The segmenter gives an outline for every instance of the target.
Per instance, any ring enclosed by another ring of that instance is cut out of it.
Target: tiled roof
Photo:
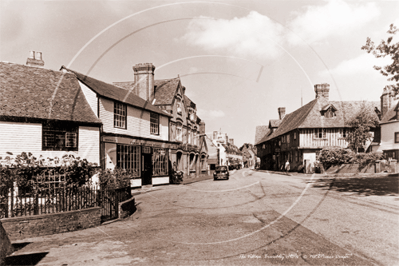
[[[75,71],[62,67],[63,68],[75,74],[79,81],[83,83],[94,91],[101,96],[115,100],[146,110],[160,114],[166,116],[172,116],[165,112],[156,106],[152,105],[149,101],[147,101],[132,93],[127,93],[126,89],[121,88],[117,86],[107,83],[85,75]]]
[[[398,103],[388,110],[387,112],[382,118],[380,122],[380,124],[390,123],[391,122],[395,121],[399,121],[397,118],[396,120],[396,111],[399,111],[399,101]]]
[[[90,107],[85,97],[75,76],[72,74],[41,68],[11,63],[0,62],[0,116],[31,118],[46,119],[50,119],[91,123],[101,123]]]
[[[113,85],[120,87],[124,89],[129,90],[135,85],[135,82],[133,81],[128,81],[126,82],[113,82]]]
[[[156,101],[155,105],[168,105],[172,104],[177,89],[180,82],[180,78],[172,78],[174,79],[154,80],[155,92],[155,97]]]
[[[379,102],[349,101],[348,102],[342,101],[331,101],[327,102],[315,99],[307,104],[291,113],[286,115],[277,130],[270,135],[263,138],[258,144],[269,140],[287,133],[295,129],[302,128],[336,128],[349,127],[348,122],[357,115],[360,110],[364,107],[373,115],[378,119],[378,117],[374,110],[379,106]],[[328,104],[333,105],[336,109],[336,116],[332,118],[326,118],[321,115],[321,110]]]
[[[258,126],[256,127],[255,138],[255,145],[257,145],[260,140],[264,137],[269,134],[270,130],[268,126],[266,125],[260,125],[262,126]]]

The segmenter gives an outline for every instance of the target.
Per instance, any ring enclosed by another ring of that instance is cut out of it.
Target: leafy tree
[[[367,141],[371,141],[374,135],[370,132],[372,127],[373,128],[377,127],[379,123],[378,119],[375,113],[373,113],[370,109],[366,107],[366,104],[364,104],[359,113],[347,123],[354,130],[347,132],[346,140],[349,144],[349,148],[357,152],[359,148],[364,148]]]
[[[365,45],[361,49],[373,54],[377,58],[385,57],[388,56],[392,58],[392,63],[383,67],[379,66],[374,66],[374,69],[378,70],[381,74],[385,76],[389,76],[388,81],[396,81],[397,83],[393,86],[393,90],[395,94],[399,94],[399,42],[395,43],[392,43],[393,36],[399,31],[399,29],[391,23],[389,30],[386,32],[392,35],[388,37],[386,41],[382,39],[378,46],[375,46],[374,42],[368,37]]]

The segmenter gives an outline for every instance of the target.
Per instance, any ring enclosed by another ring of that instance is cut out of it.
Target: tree
[[[361,49],[373,54],[377,58],[385,57],[388,56],[392,58],[393,62],[390,64],[382,67],[380,66],[374,66],[374,69],[378,70],[382,75],[389,77],[387,81],[396,81],[396,83],[393,87],[393,91],[395,94],[399,94],[399,42],[395,43],[391,43],[394,35],[399,31],[397,27],[391,24],[389,30],[386,32],[391,35],[386,40],[382,40],[378,46],[375,46],[374,42],[368,37],[365,45]]]
[[[372,128],[378,127],[379,123],[378,119],[375,113],[373,113],[370,109],[366,107],[366,104],[364,104],[359,113],[352,119],[347,123],[353,130],[347,132],[346,140],[349,144],[348,147],[354,151],[358,152],[359,148],[365,148],[366,141],[371,141],[373,138],[373,134],[370,132]]]

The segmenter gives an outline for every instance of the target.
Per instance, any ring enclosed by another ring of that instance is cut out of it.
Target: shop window
[[[117,128],[121,128],[126,129],[127,113],[127,108],[126,104],[121,103],[117,102],[114,102],[114,127]]]
[[[159,114],[153,113],[151,113],[150,116],[150,133],[154,135],[159,135]]]
[[[57,123],[47,123],[42,125],[42,150],[59,151],[78,151],[78,126],[73,125],[69,124]]]
[[[117,144],[117,166],[118,168],[127,170],[133,177],[140,177],[140,160],[141,156],[140,149],[141,151],[140,146],[123,145]]]
[[[168,154],[166,149],[154,148],[153,153],[152,159],[153,163],[153,176],[163,176],[168,175]]]

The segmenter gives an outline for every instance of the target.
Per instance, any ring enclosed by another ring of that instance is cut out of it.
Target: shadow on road
[[[399,175],[389,175],[391,176],[373,177],[355,177],[341,178],[341,177],[333,179],[329,178],[322,178],[317,180],[313,185],[315,187],[326,187],[326,188],[341,192],[356,192],[360,194],[369,195],[376,195],[399,194]]]
[[[36,265],[49,253],[47,252],[42,252],[38,253],[26,254],[21,255],[17,255],[6,257],[5,261],[5,265]]]

